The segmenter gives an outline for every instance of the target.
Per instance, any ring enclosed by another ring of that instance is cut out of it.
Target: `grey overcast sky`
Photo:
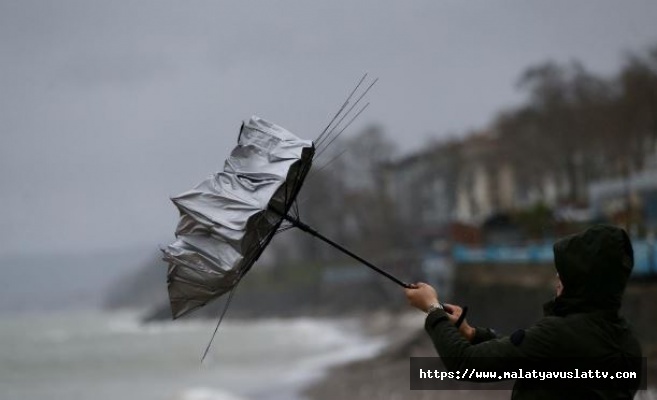
[[[307,138],[314,138],[364,70],[382,79],[369,97],[373,104],[359,121],[360,126],[377,121],[407,151],[422,144],[429,134],[437,136],[486,125],[496,112],[522,100],[514,85],[523,68],[550,59],[562,62],[578,59],[595,72],[611,74],[620,66],[624,52],[642,50],[657,42],[657,2],[636,0],[465,1],[459,0],[401,1],[290,1],[67,1],[0,0],[0,254],[89,252],[139,246],[154,246],[171,241],[177,215],[167,197],[186,190],[220,167],[235,142],[240,121],[255,113]]]

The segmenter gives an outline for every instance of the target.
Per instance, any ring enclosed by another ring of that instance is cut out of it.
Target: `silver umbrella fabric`
[[[366,78],[366,73],[351,92],[331,121],[314,141],[303,140],[281,127],[255,116],[241,127],[237,145],[225,163],[224,170],[210,176],[193,189],[171,199],[180,212],[175,242],[162,249],[165,261],[169,262],[168,275],[168,289],[173,319],[178,318],[195,310],[228,292],[229,297],[215,329],[216,333],[230,302],[233,290],[259,257],[285,220],[287,227],[295,227],[327,243],[403,287],[411,286],[323,235],[300,220],[298,206],[291,210],[303,182],[311,168],[316,149],[318,158],[367,107],[369,103],[359,109],[351,119],[346,119],[376,82],[377,78],[352,102],[354,97]],[[203,355],[204,360],[211,345],[212,338]]]
[[[175,234],[177,239],[163,250],[164,260],[168,262],[168,289],[173,319],[178,318],[204,305],[231,290],[252,266],[276,232],[294,201],[304,179],[310,169],[315,149],[312,141],[303,140],[281,127],[255,116],[240,128],[237,146],[226,161],[223,171],[213,174],[194,188],[171,199],[181,213]]]

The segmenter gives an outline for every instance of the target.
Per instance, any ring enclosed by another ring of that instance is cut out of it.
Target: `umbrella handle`
[[[283,219],[289,222],[294,226],[305,232],[310,234],[329,244],[339,250],[353,258],[394,282],[405,288],[414,288],[414,285],[406,283],[389,273],[371,263],[347,249],[343,246],[322,235],[314,229],[298,219],[285,214],[283,214],[270,207],[270,209],[283,217]]]

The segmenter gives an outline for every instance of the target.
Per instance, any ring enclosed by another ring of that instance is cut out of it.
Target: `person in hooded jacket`
[[[600,225],[557,241],[554,246],[555,264],[558,276],[555,298],[544,305],[544,317],[528,329],[520,329],[507,337],[498,337],[492,329],[470,327],[466,320],[457,323],[463,311],[459,306],[439,303],[436,291],[428,284],[419,283],[404,291],[411,305],[428,313],[425,323],[425,328],[447,369],[457,371],[471,370],[488,371],[500,370],[500,362],[505,364],[502,369],[539,367],[560,358],[578,358],[598,361],[636,359],[642,356],[640,345],[628,323],[619,314],[624,289],[633,267],[633,251],[629,237],[624,230],[611,226]],[[639,387],[626,384],[602,388],[585,379],[576,380],[576,390],[557,390],[548,386],[530,387],[527,380],[517,379],[514,385],[511,399],[564,399],[569,398],[632,399]]]

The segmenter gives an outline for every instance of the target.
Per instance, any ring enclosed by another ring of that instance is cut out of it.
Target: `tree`
[[[619,120],[624,129],[624,134],[619,142],[624,142],[623,148],[625,152],[624,156],[628,161],[627,171],[632,170],[642,169],[648,152],[654,151],[657,140],[657,46],[650,51],[643,55],[629,55],[624,67],[617,78],[619,94],[616,106]]]

